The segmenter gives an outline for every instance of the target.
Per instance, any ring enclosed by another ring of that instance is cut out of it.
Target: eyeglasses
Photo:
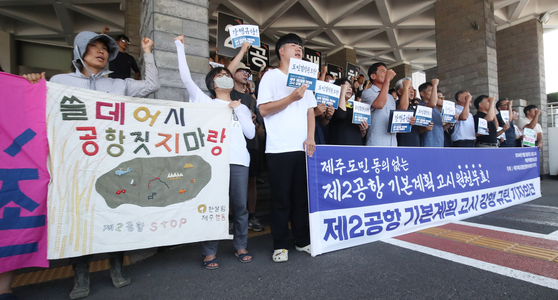
[[[122,39],[121,42],[122,42],[129,45],[132,44],[130,42],[124,39]]]
[[[248,75],[250,75],[250,71],[249,71],[245,69],[242,69],[238,70],[238,71]]]

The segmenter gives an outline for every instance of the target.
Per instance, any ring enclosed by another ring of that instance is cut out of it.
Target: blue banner
[[[467,218],[521,203],[540,197],[539,158],[537,149],[513,148],[487,149],[443,148],[401,148],[318,145],[312,158],[308,158],[308,180],[310,219],[313,255],[357,245]]]

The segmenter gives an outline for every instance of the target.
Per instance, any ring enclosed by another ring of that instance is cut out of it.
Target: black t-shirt
[[[252,101],[256,102],[255,101],[251,95],[244,93],[238,92],[237,90],[233,89],[230,94],[231,98],[231,100],[239,100],[240,98],[241,103],[245,105],[252,111],[254,110],[250,108],[256,105],[252,105]],[[253,139],[247,139],[246,137],[247,147],[249,149],[258,149],[258,139],[256,134]]]
[[[496,144],[497,142],[497,129],[494,121],[487,121],[489,135],[481,135],[477,136],[477,143],[492,144]],[[474,117],[475,128],[475,132],[478,133],[478,130],[479,118],[485,118],[487,114],[479,111]]]
[[[360,132],[359,124],[352,124],[353,112],[353,108],[346,108],[346,112],[339,108],[333,113],[332,119],[329,123],[329,143],[335,145],[357,145],[361,146],[364,145],[363,138]]]
[[[125,79],[130,78],[131,72],[130,70],[133,69],[137,73],[140,71],[134,58],[130,55],[126,53],[119,51],[117,57],[113,60],[109,62],[109,70],[114,72],[108,75],[111,78],[116,78]]]
[[[397,136],[397,140],[398,146],[409,147],[420,147],[420,141],[419,126],[411,126],[411,132],[405,133],[397,133],[396,138]],[[415,111],[415,109],[410,103],[407,110],[410,111]],[[399,106],[400,100],[396,100],[396,106]]]

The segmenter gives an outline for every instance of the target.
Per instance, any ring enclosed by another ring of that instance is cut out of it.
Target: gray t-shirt
[[[374,146],[397,147],[396,133],[389,133],[389,123],[390,111],[396,109],[396,103],[393,97],[388,93],[388,98],[386,103],[382,109],[376,109],[372,107],[370,112],[371,116],[371,123],[367,134],[366,141],[366,146]],[[381,90],[373,84],[372,87],[362,92],[362,102],[371,105],[377,98]]]

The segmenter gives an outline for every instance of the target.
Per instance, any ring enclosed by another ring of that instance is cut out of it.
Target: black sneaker
[[[261,225],[259,221],[256,217],[251,217],[253,218],[250,218],[248,223],[249,229],[251,229],[254,231],[258,232],[264,230],[265,227]]]

